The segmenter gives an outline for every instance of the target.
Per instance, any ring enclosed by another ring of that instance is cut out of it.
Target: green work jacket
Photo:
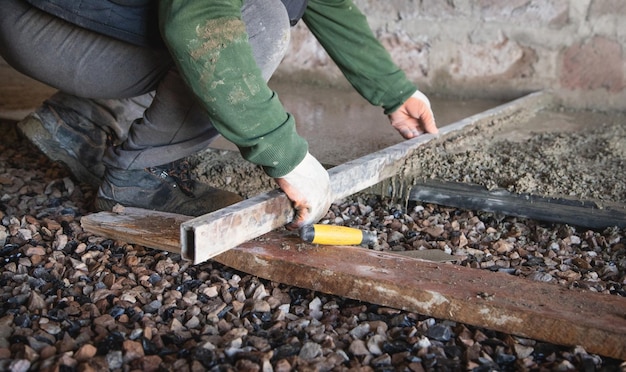
[[[207,110],[217,130],[226,138],[238,146],[243,157],[253,163],[261,165],[270,177],[283,177],[301,162],[308,150],[307,141],[297,134],[293,116],[286,112],[276,93],[269,88],[254,60],[241,17],[242,0],[160,0],[159,16],[161,32],[184,78]],[[350,0],[310,0],[302,19],[355,89],[372,104],[382,107],[385,113],[392,113],[417,90],[391,59],[389,54],[374,36],[365,17]]]

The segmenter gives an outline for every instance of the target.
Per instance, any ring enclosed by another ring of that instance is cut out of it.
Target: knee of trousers
[[[179,54],[183,59],[198,53],[203,53],[220,48],[220,39],[240,37],[236,33],[242,32],[242,37],[247,37],[253,56],[265,79],[269,78],[285,55],[290,41],[290,28],[289,17],[285,8],[280,0],[247,0],[241,9],[241,29],[236,29],[237,25],[233,16],[225,17],[221,20],[201,16],[207,13],[201,2],[183,6],[175,6],[176,0],[163,1],[161,12],[161,32],[173,55]]]
[[[286,9],[281,0],[248,0],[242,8],[242,15],[250,41],[254,57],[266,81],[270,78],[284,57],[288,49],[291,34],[289,17]]]

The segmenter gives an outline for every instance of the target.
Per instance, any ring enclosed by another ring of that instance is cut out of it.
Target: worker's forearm
[[[286,113],[276,94],[268,87],[254,59],[244,24],[241,18],[241,0],[200,1],[162,0],[160,4],[160,20],[162,33],[181,73],[192,90],[207,110],[216,128],[223,136],[237,145],[245,159],[263,166],[269,176],[279,177],[291,171],[304,157],[307,151],[307,142],[296,133],[294,119]]]
[[[303,18],[306,24],[341,70],[348,80],[363,97],[373,104],[384,108],[386,113],[394,111],[415,92],[416,88],[392,60],[389,54],[372,33],[365,17],[350,0],[309,0],[309,4]]]

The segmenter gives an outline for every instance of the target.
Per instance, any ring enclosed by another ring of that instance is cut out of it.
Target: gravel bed
[[[39,370],[46,371],[207,371],[451,371],[462,370],[613,371],[626,370],[622,362],[590,354],[580,347],[564,347],[487,330],[267,281],[211,262],[194,266],[174,254],[91,235],[80,229],[80,217],[90,212],[94,190],[75,182],[63,168],[50,162],[16,134],[11,123],[1,123],[4,134],[0,140],[0,316],[0,370],[17,371]],[[334,205],[325,220],[378,231],[379,243],[374,249],[398,251],[437,248],[455,255],[454,263],[489,270],[499,270],[557,284],[625,296],[625,230],[587,231],[565,226],[423,204],[401,205],[387,199],[360,194]]]

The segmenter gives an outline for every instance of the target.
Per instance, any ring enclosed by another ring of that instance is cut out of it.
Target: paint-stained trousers
[[[117,137],[119,142],[107,150],[104,159],[106,166],[123,169],[138,169],[165,164],[193,154],[207,147],[218,134],[204,110],[199,104],[178,73],[166,49],[140,47],[78,27],[34,8],[22,0],[5,0],[0,15],[0,54],[13,68],[60,91],[48,100],[55,104],[71,108]],[[290,24],[286,11],[279,0],[247,0],[241,11],[255,59],[266,80],[270,78],[286,52]]]

